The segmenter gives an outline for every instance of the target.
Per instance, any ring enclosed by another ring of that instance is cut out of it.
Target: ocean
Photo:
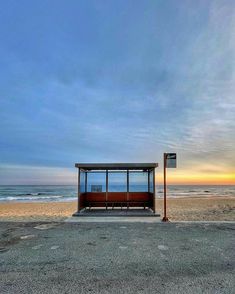
[[[73,185],[21,185],[13,186],[15,185],[8,186],[3,184],[0,188],[0,202],[52,202],[73,201],[77,199],[77,186]],[[169,185],[167,191],[167,196],[170,198],[195,197],[205,197],[222,196],[235,197],[235,186],[228,185],[226,186],[222,186],[216,185],[212,186],[180,185]],[[122,185],[111,185],[109,190],[116,191],[125,191],[126,187]],[[157,198],[163,198],[163,186],[159,184],[156,188],[156,194]],[[140,191],[146,191],[146,185],[132,185],[133,190]]]

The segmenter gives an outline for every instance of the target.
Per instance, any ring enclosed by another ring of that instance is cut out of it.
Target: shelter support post
[[[80,211],[80,168],[78,168],[78,206],[77,210]]]
[[[153,171],[153,210],[155,214],[156,208],[156,197],[155,193],[156,195],[155,182],[155,169],[154,167],[152,173]]]
[[[148,169],[148,193],[150,193],[150,171]]]
[[[129,209],[129,170],[127,170],[127,209]]]
[[[108,170],[106,170],[106,210],[107,208],[108,194]]]
[[[85,193],[87,193],[87,170],[85,173]]]

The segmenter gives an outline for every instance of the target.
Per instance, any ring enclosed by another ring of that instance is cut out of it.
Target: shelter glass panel
[[[130,171],[129,174],[129,191],[132,192],[148,192],[148,172],[138,172]]]
[[[105,171],[103,172],[93,172],[87,173],[87,192],[106,192],[106,173]]]
[[[111,192],[126,192],[127,190],[127,173],[125,172],[109,172],[108,177],[108,191]]]
[[[151,171],[150,174],[150,191],[148,192],[153,193],[154,192],[154,188],[153,177],[153,172],[155,171]]]
[[[84,193],[85,191],[85,172],[84,171],[80,171],[80,193]]]

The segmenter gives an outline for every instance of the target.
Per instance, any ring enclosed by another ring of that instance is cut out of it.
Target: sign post
[[[167,188],[166,181],[166,169],[169,168],[176,168],[176,153],[164,153],[163,162],[164,160],[164,216],[162,220],[164,222],[168,222],[169,220],[167,216],[166,207],[166,192]]]

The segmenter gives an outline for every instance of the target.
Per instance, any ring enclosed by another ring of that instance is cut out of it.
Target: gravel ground
[[[25,223],[2,223],[0,225],[0,293],[114,293],[231,293],[235,293],[235,224],[226,224],[152,223]]]

